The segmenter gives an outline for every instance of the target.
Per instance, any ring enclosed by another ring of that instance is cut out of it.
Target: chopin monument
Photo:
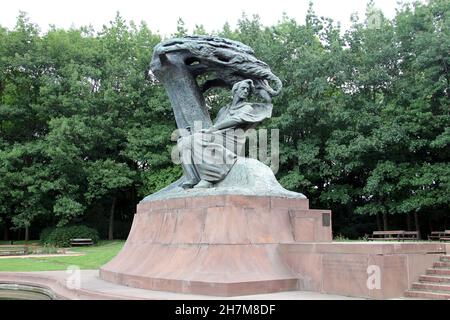
[[[263,293],[297,289],[297,279],[281,259],[278,246],[283,243],[331,241],[331,212],[310,210],[305,195],[285,190],[277,181],[271,169],[257,160],[241,157],[247,131],[272,115],[272,98],[280,93],[283,84],[264,61],[258,60],[251,48],[239,42],[216,37],[193,36],[164,41],[155,47],[150,69],[164,86],[170,99],[179,131],[178,146],[184,174],[182,178],[159,192],[149,196],[139,203],[128,240],[118,256],[101,269],[101,277],[106,280],[135,287],[155,290],[224,296]],[[228,88],[233,98],[230,104],[222,108],[214,122],[210,118],[204,95],[209,89],[217,86]],[[200,81],[208,75],[208,80]]]
[[[235,296],[295,290],[305,290],[375,298],[400,297],[425,266],[432,264],[441,248],[428,245],[404,244],[332,243],[331,212],[327,210],[310,210],[308,199],[302,194],[286,190],[279,184],[270,168],[257,160],[243,157],[242,153],[247,133],[272,115],[272,99],[282,91],[282,83],[267,64],[257,58],[251,48],[242,43],[217,37],[193,36],[163,41],[155,47],[150,68],[165,88],[170,99],[178,129],[177,145],[184,174],[182,178],[158,192],[147,197],[138,204],[130,234],[121,252],[100,270],[100,277],[104,280],[128,286],[152,290],[218,296]],[[212,122],[205,100],[205,93],[213,87],[222,87],[230,90],[231,102],[221,108],[216,119]],[[368,270],[379,271],[379,278],[372,287],[368,278]],[[378,280],[383,286],[382,290],[377,287]]]

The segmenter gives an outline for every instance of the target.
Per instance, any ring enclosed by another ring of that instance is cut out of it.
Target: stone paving
[[[363,300],[360,298],[324,294],[313,292],[293,291],[276,293],[245,296],[229,297],[218,297],[198,295],[183,294],[145,290],[123,286],[108,282],[100,279],[98,270],[81,270],[80,293],[78,298],[84,299],[88,297],[87,294],[91,295],[93,299],[101,298],[106,299],[130,299],[134,300],[138,299],[147,300]],[[0,273],[0,283],[8,281],[12,282],[16,277],[18,282],[30,284],[33,282],[33,278],[36,278],[36,284],[43,285],[42,279],[45,279],[46,283],[50,281],[61,284],[67,283],[67,281],[71,276],[73,280],[73,273],[71,274],[66,271],[47,271],[43,272]],[[65,291],[70,291],[74,292],[74,290],[69,290],[65,289]],[[67,298],[76,298],[78,297],[75,296]],[[20,279],[28,279],[25,281]]]

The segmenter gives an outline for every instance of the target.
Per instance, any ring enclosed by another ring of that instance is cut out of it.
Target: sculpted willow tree
[[[268,65],[255,57],[254,52],[251,48],[239,42],[217,37],[199,36],[191,36],[182,38],[176,38],[158,44],[155,48],[151,64],[151,68],[154,73],[163,83],[169,96],[174,112],[176,121],[179,129],[193,128],[195,120],[201,122],[203,127],[211,127],[211,121],[203,95],[206,91],[214,87],[224,87],[230,89],[237,82],[248,79],[253,80],[256,91],[265,101],[270,102],[272,97],[279,94],[282,87],[281,80],[272,73]],[[212,75],[213,79],[206,80],[203,84],[198,84],[197,79],[207,74]],[[267,81],[273,81],[277,89],[273,89]]]
[[[151,68],[154,74],[164,85],[171,102],[176,122],[180,132],[179,146],[184,173],[184,177],[170,187],[194,188],[209,188],[225,179],[237,160],[237,154],[241,154],[242,147],[245,143],[245,132],[260,122],[271,117],[272,111],[271,99],[280,93],[282,88],[281,80],[273,73],[268,65],[255,57],[254,52],[251,48],[239,42],[223,38],[207,36],[187,36],[161,42],[155,47],[151,63]],[[221,109],[213,126],[205,100],[205,92],[216,87],[232,89],[233,97],[232,105]],[[261,103],[246,103],[245,100],[252,94],[262,101]],[[273,174],[268,174],[269,183],[277,184]],[[216,156],[204,156],[208,152]],[[219,158],[227,163],[218,163]],[[240,145],[236,151],[234,144]],[[213,135],[205,138],[204,134]],[[236,132],[241,128],[242,134]],[[224,136],[225,140],[218,142]],[[200,152],[196,152],[197,146]],[[262,172],[267,168],[261,168]]]

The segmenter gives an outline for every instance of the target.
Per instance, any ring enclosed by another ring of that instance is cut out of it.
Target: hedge
[[[88,238],[92,239],[94,243],[97,243],[100,239],[98,231],[92,228],[82,225],[77,225],[73,226],[68,226],[57,228],[47,228],[42,231],[40,235],[40,241],[45,245],[51,245],[59,247],[70,247],[70,239],[77,238]]]

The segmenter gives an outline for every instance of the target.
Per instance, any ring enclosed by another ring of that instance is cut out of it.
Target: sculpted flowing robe
[[[204,133],[198,132],[188,136],[181,137],[178,141],[178,147],[181,153],[181,160],[183,169],[186,179],[185,185],[190,187],[195,185],[201,180],[205,180],[213,183],[217,183],[225,178],[235,163],[238,156],[243,155],[246,136],[246,131],[254,127],[260,122],[271,117],[273,104],[251,103],[242,102],[234,106],[230,105],[222,108],[219,112],[215,122],[217,124],[231,120],[234,125],[230,127],[215,131],[211,133]]]

